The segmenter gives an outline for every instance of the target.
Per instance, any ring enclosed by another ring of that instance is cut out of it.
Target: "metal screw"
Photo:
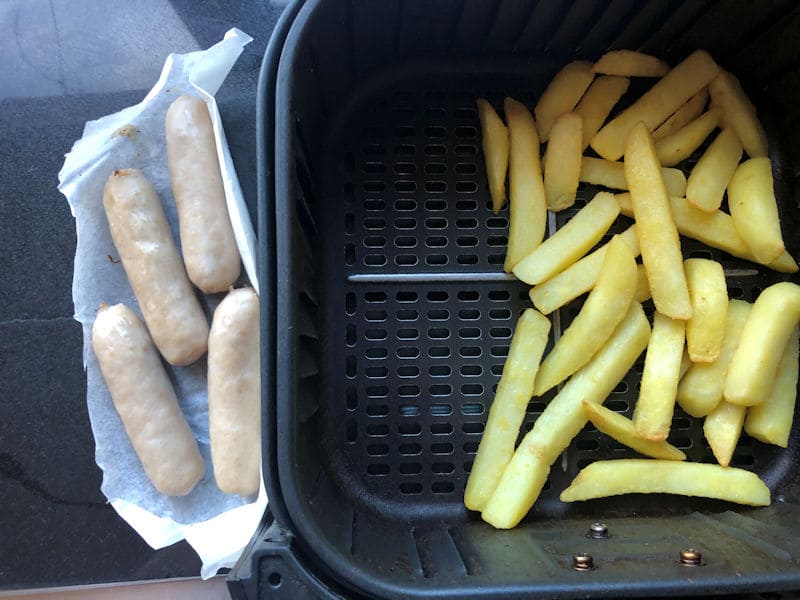
[[[680,552],[680,564],[686,566],[702,566],[702,556],[700,552],[694,549],[685,549]]]
[[[604,523],[596,522],[591,525],[586,537],[596,539],[604,539],[608,537],[608,528]]]
[[[593,557],[586,553],[580,553],[573,556],[573,568],[578,571],[589,571],[594,569]]]

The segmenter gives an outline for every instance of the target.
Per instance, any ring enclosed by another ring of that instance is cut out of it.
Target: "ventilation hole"
[[[417,246],[417,241],[415,237],[409,236],[398,236],[394,242],[395,246],[399,248],[413,248]]]
[[[586,451],[593,451],[598,449],[600,444],[597,440],[593,439],[581,439],[577,441],[577,446],[579,450]]]
[[[440,163],[436,162],[437,163],[427,163],[425,166],[425,174],[441,174],[446,172],[446,166],[444,163]]]
[[[467,265],[473,265],[478,263],[478,255],[468,255],[462,254],[457,257],[458,264]]]
[[[267,579],[271,587],[276,588],[280,587],[282,582],[282,578],[281,574],[277,572],[272,572],[274,573],[270,573]]]
[[[443,377],[451,375],[451,368],[446,365],[432,365],[428,370],[430,375],[434,377]]]
[[[395,145],[394,150],[395,154],[399,156],[411,156],[415,155],[416,149],[414,145],[408,144]]]
[[[450,348],[445,346],[435,346],[428,349],[428,355],[432,358],[446,358],[450,356]]]
[[[389,409],[388,405],[382,404],[384,405],[368,405],[366,408],[367,415],[373,417],[386,417],[389,413]]]
[[[473,247],[478,245],[478,238],[474,236],[459,236],[456,241],[457,246],[462,247]]]
[[[370,348],[366,349],[365,353],[365,357],[369,359],[385,359],[388,355],[388,349],[380,347],[375,348]]]
[[[416,385],[403,385],[398,388],[398,395],[402,397],[416,397],[420,395],[420,387]]]
[[[389,431],[388,425],[384,424],[368,424],[366,427],[366,434],[369,436],[376,436],[374,437],[384,436],[388,435]]]
[[[698,258],[713,259],[713,253],[708,250],[694,250],[689,253],[689,258]]]
[[[446,255],[438,254],[434,254],[426,257],[426,264],[433,266],[437,266],[446,265],[448,262],[448,258]]]
[[[431,426],[431,433],[434,435],[450,435],[453,431],[453,426],[449,423],[433,423]]]
[[[398,431],[400,435],[417,435],[421,433],[421,426],[417,423],[402,423],[398,425]],[[388,425],[387,430],[388,432]]]
[[[404,328],[397,331],[397,338],[401,340],[412,340],[417,339],[419,335],[419,331],[414,328]]]
[[[387,261],[386,256],[382,254],[369,254],[364,257],[364,264],[367,266],[376,267],[385,265]]]
[[[370,248],[380,248],[384,247],[386,243],[386,239],[382,236],[368,236],[364,238],[363,243],[364,246]]]
[[[481,348],[476,346],[468,346],[464,347],[461,347],[459,351],[460,356],[464,358],[473,358],[481,356],[482,352]]]
[[[473,108],[469,108],[463,107],[455,109],[455,114],[456,118],[463,119],[474,119],[476,116],[476,110]]]
[[[365,374],[367,378],[385,378],[388,374],[388,368],[381,366],[377,366],[375,367],[369,367],[365,370]]]
[[[414,377],[418,376],[420,371],[418,366],[401,366],[397,368],[398,376],[403,378]]]
[[[533,415],[537,414],[541,414],[545,410],[546,404],[543,402],[539,401],[529,402],[526,412]]]
[[[371,464],[367,466],[367,474],[375,476],[387,475],[391,471],[388,465],[380,463],[376,464]]]
[[[491,265],[500,265],[504,264],[505,260],[505,254],[494,254],[487,257],[487,262]]]
[[[431,404],[429,408],[430,414],[435,417],[443,417],[452,415],[453,409],[450,404],[442,403],[438,403],[434,404]]]
[[[449,317],[449,311],[445,309],[430,309],[427,314],[427,318],[432,321],[438,321],[447,320]]]
[[[469,454],[473,454],[477,453],[479,442],[475,441],[473,442],[468,442],[464,443],[462,447],[465,453]]]
[[[414,321],[418,319],[418,311],[411,309],[402,309],[397,311],[396,315],[397,321]]]
[[[430,395],[435,396],[449,396],[452,392],[452,387],[448,384],[434,384],[429,387],[429,391]]]
[[[352,292],[346,293],[345,310],[347,315],[352,316],[355,314],[356,308],[356,295]]]
[[[430,302],[446,302],[449,297],[448,293],[445,291],[431,291],[427,293],[427,300]]]
[[[422,491],[422,484],[415,482],[405,482],[401,483],[399,487],[401,494],[407,495],[411,495],[420,494]]]
[[[483,368],[479,365],[462,365],[460,368],[460,372],[462,376],[472,377],[479,376],[483,373]]]
[[[492,366],[490,370],[491,374],[497,376],[501,376],[503,371],[504,365],[502,364],[496,364]]]
[[[410,193],[415,191],[417,187],[415,182],[404,180],[394,182],[394,187],[395,191],[399,193]]]
[[[476,182],[472,181],[458,181],[456,184],[456,193],[474,193],[478,191],[478,186]]]
[[[417,301],[418,297],[417,293],[412,291],[401,291],[396,293],[396,301],[401,302],[408,303]]]
[[[368,329],[365,333],[365,339],[372,341],[378,341],[387,339],[387,331],[384,329],[379,329]]]
[[[364,206],[365,210],[370,211],[380,211],[386,209],[386,204],[384,200],[378,199],[368,199],[364,201]]]
[[[480,415],[484,413],[485,409],[484,405],[481,403],[464,403],[461,408],[461,414],[467,416]]]
[[[452,482],[448,482],[440,481],[432,483],[431,489],[434,494],[448,494],[454,492],[455,488],[455,484]]]
[[[470,396],[481,395],[484,391],[484,387],[480,384],[465,384],[461,386],[461,393],[466,396]]]
[[[385,219],[372,217],[374,218],[366,218],[363,222],[364,228],[374,230],[379,230],[383,229],[386,225]]]
[[[439,126],[429,126],[424,129],[424,134],[426,138],[433,139],[437,139],[442,138],[446,136],[446,128]]]
[[[428,338],[436,340],[442,339],[446,339],[450,337],[450,333],[449,329],[445,328],[430,328],[428,331]]]
[[[462,144],[455,146],[454,151],[455,155],[460,157],[475,156],[478,152],[477,146],[471,145]]]
[[[389,391],[387,386],[370,386],[366,388],[367,396],[371,398],[384,398],[388,396],[388,391]]]
[[[364,172],[369,173],[381,173],[385,172],[385,165],[380,162],[366,162],[363,168]]]
[[[673,418],[672,427],[674,429],[690,429],[692,424],[692,423],[689,419],[680,417]]]
[[[481,337],[481,330],[477,327],[461,327],[458,331],[458,336],[463,340],[475,340]]]
[[[424,151],[426,155],[431,156],[444,156],[446,153],[446,146],[437,144],[430,144],[426,145]]]
[[[478,209],[478,203],[473,200],[460,200],[456,202],[456,210],[463,211],[469,211]]]
[[[401,162],[395,164],[394,169],[395,174],[412,174],[416,172],[416,167],[413,163]]]
[[[465,138],[467,139],[476,137],[477,133],[477,128],[470,126],[461,126],[455,128],[454,132],[456,137],[461,138]]]
[[[415,131],[414,127],[410,126],[400,126],[395,128],[394,129],[394,136],[402,138],[412,137],[415,135]]]
[[[451,454],[454,450],[453,444],[444,442],[439,443],[435,443],[431,444],[431,451],[433,454],[444,455]]]
[[[491,346],[490,352],[493,357],[506,357],[508,354],[508,346]]]
[[[506,247],[508,239],[506,236],[490,236],[487,240],[487,244],[491,247]]]
[[[444,229],[447,227],[448,223],[445,218],[435,217],[430,217],[425,219],[425,227],[429,229]]]
[[[474,218],[468,218],[459,218],[456,222],[456,226],[460,229],[473,229],[477,228],[478,224],[478,220]]]
[[[500,327],[490,328],[490,337],[498,339],[506,339],[512,337],[512,330],[509,328]]]
[[[507,309],[491,309],[489,312],[489,318],[495,320],[503,320],[510,319],[512,315],[511,310]]]
[[[442,193],[447,191],[447,183],[444,181],[435,180],[437,181],[427,181],[424,186],[425,191],[431,193]]]
[[[349,443],[354,443],[357,438],[357,425],[356,421],[352,419],[348,419],[346,425],[346,441]]]
[[[619,399],[615,400],[610,400],[606,402],[606,406],[611,410],[615,412],[623,413],[627,411],[629,407],[627,401]]]
[[[357,373],[357,364],[356,357],[352,355],[348,355],[346,359],[346,376],[349,378],[354,378]]]
[[[399,405],[399,412],[400,416],[405,417],[416,417],[420,415],[420,408],[415,405],[409,405]]]
[[[416,443],[404,443],[399,446],[399,451],[401,455],[417,455],[421,454],[422,448],[420,444]]]
[[[386,293],[378,291],[380,292],[365,292],[364,297],[365,301],[371,303],[381,303],[386,301],[387,297]]]
[[[362,186],[364,191],[373,193],[378,192],[382,192],[385,190],[386,186],[385,182],[377,180],[372,180],[370,181],[365,181]]]
[[[476,309],[461,309],[458,314],[460,320],[476,320],[480,318],[480,311]]]
[[[416,219],[412,217],[403,217],[395,219],[394,224],[395,228],[401,230],[413,229],[416,227],[417,223]]]
[[[425,241],[426,246],[433,248],[446,247],[448,243],[448,239],[443,236],[428,236]]]
[[[387,316],[387,312],[382,310],[373,310],[365,312],[365,320],[373,322],[381,322],[386,320]]]
[[[488,296],[491,301],[509,301],[511,297],[511,293],[506,290],[494,290],[489,292]]]
[[[439,474],[448,474],[454,472],[455,467],[452,463],[446,462],[436,462],[431,465],[432,472]]]
[[[422,465],[418,463],[401,463],[398,468],[399,472],[404,475],[413,475],[418,474],[422,472]],[[420,489],[421,492],[421,486]]]
[[[464,423],[461,427],[461,431],[471,434],[474,433],[483,433],[483,423]]]
[[[463,468],[466,473],[470,473],[473,465],[473,461],[465,461],[463,464]]]
[[[415,347],[411,347],[405,346],[407,347],[399,347],[396,352],[398,358],[417,358],[419,355],[419,349]]]
[[[363,147],[364,154],[369,155],[385,155],[386,151],[384,146],[380,144],[368,144]]]
[[[416,255],[410,254],[402,254],[395,257],[395,263],[399,266],[412,266],[417,264],[418,258]]]
[[[741,288],[737,287],[729,287],[728,290],[728,294],[729,298],[742,298],[743,296],[743,291]]]
[[[689,437],[685,436],[676,437],[672,443],[675,447],[684,449],[692,447],[692,441]]]
[[[425,206],[426,210],[433,211],[442,211],[446,209],[447,205],[446,201],[438,199],[430,199],[425,201]]]
[[[346,406],[348,410],[355,410],[357,407],[357,394],[356,389],[352,387],[348,387],[346,390]]]
[[[412,211],[417,208],[417,204],[415,200],[411,199],[399,199],[395,201],[394,206],[395,210],[400,211]]]
[[[424,113],[426,119],[441,119],[445,118],[446,114],[444,108],[427,108]]]

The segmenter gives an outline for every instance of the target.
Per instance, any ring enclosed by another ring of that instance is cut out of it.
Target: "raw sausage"
[[[170,364],[177,365],[191,364],[204,354],[207,347],[208,323],[192,287],[188,280],[160,201],[154,189],[141,171],[134,169],[115,170],[109,178],[105,187],[103,201],[112,237],[155,345]]]
[[[209,427],[212,462],[217,485],[223,492],[248,495],[258,491],[260,482],[261,436],[261,418],[259,347],[259,299],[251,287],[231,291],[218,306],[214,314],[209,341],[208,374]]]
[[[184,95],[175,100],[168,110],[166,118],[166,137],[169,172],[179,217],[181,245],[189,279],[206,294],[225,291],[238,279],[241,267],[240,259],[227,209],[210,116],[204,101],[194,96]]]
[[[204,475],[205,466],[192,433],[180,409],[172,386],[145,326],[133,311],[122,303],[108,308],[101,308],[94,322],[92,333],[92,344],[115,407],[121,418],[126,431],[148,477],[158,491],[171,496],[187,495]]]

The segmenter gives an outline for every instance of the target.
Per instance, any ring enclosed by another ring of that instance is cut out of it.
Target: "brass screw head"
[[[573,556],[573,568],[578,571],[589,571],[594,569],[593,557],[586,553],[580,553]]]
[[[680,552],[680,564],[686,566],[702,566],[702,556],[700,552],[694,549],[685,549]]]
[[[608,537],[608,528],[605,524],[598,522],[594,522],[590,527],[587,537],[595,539],[604,539]]]

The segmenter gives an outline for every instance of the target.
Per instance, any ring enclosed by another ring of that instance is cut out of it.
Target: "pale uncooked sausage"
[[[187,495],[204,476],[205,466],[192,433],[180,409],[173,388],[145,326],[133,311],[122,303],[99,311],[93,325],[92,344],[115,407],[120,416],[128,436],[150,480],[159,492],[172,496]]]
[[[134,169],[115,170],[109,178],[105,187],[103,201],[112,237],[155,345],[170,364],[177,365],[191,364],[204,354],[207,347],[208,323],[188,278],[174,242],[162,205],[153,187],[141,171]]]
[[[173,192],[178,210],[182,251],[189,279],[206,294],[224,291],[238,279],[241,268],[240,259],[227,209],[210,117],[205,101],[193,96],[185,95],[175,100],[167,111],[166,122],[166,136],[168,163]]]
[[[258,492],[260,481],[261,437],[260,366],[259,361],[259,299],[251,287],[231,291],[221,302],[214,313],[209,340],[208,375],[209,425],[212,463],[218,487],[224,492],[247,495]]]

